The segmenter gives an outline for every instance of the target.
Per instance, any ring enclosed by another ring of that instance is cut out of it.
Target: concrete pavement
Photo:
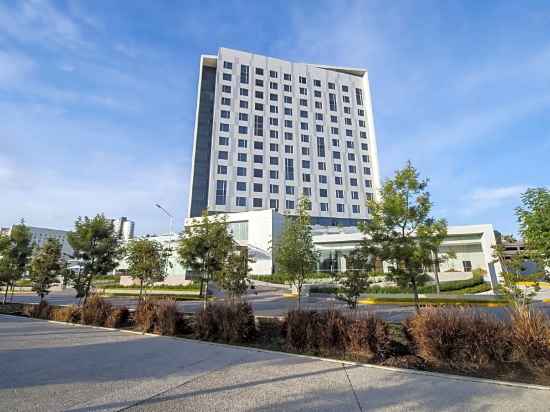
[[[547,411],[550,400],[550,390],[496,384],[478,380],[354,365],[345,363],[165,337],[157,337],[89,327],[82,327],[0,315],[0,410],[13,411],[181,411],[222,411],[313,410],[318,411],[389,410],[393,411],[422,410]]]

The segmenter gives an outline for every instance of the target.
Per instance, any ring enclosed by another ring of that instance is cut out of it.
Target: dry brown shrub
[[[196,313],[194,317],[194,326],[195,336],[200,339],[230,343],[242,343],[251,342],[256,336],[256,328],[254,315],[251,306],[245,302],[238,302],[236,303],[210,304]]]
[[[135,314],[135,321],[136,325],[141,331],[157,333],[163,335],[168,335],[172,336],[176,334],[176,325],[178,316],[176,304],[175,300],[160,300],[146,299],[138,303]]]
[[[74,304],[69,306],[55,308],[54,307],[50,313],[50,319],[53,320],[62,322],[79,323],[81,315],[80,308]]]
[[[24,315],[35,318],[44,319],[49,319],[50,317],[51,307],[46,300],[42,300],[39,304],[24,304],[22,311]]]
[[[384,321],[370,314],[365,315],[359,315],[352,318],[348,323],[346,338],[346,351],[348,356],[355,360],[372,362],[377,361],[381,361],[391,354],[391,342],[388,324]]]
[[[110,315],[112,308],[112,306],[97,294],[94,294],[88,297],[81,310],[81,323],[86,325],[101,326],[105,326],[107,320]]]
[[[115,328],[125,327],[128,323],[130,314],[128,308],[124,307],[118,308],[112,308],[111,312],[106,320],[105,325],[106,327]]]

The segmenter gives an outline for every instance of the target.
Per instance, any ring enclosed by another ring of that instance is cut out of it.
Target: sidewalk
[[[524,385],[504,385],[478,380],[355,365],[332,361],[163,337],[159,337],[88,327],[81,327],[0,315],[0,410],[21,411],[39,410],[96,411],[169,411],[173,410],[218,411],[287,410],[343,411],[362,410],[454,410],[512,410],[547,411],[550,400],[550,391]]]

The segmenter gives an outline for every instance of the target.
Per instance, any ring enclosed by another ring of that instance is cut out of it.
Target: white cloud
[[[500,201],[512,198],[518,198],[520,194],[526,191],[527,187],[523,185],[516,185],[514,186],[503,187],[493,188],[481,188],[474,191],[471,196],[473,200],[477,201],[488,202],[500,202]]]
[[[512,203],[519,204],[520,195],[527,190],[527,185],[513,185],[511,186],[496,187],[488,188],[489,187],[478,188],[474,190],[468,195],[466,197],[463,208],[460,209],[460,214],[464,216],[471,217],[491,210],[505,207],[510,210],[515,206],[508,203]]]

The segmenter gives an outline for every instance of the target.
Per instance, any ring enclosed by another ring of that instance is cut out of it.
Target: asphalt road
[[[159,337],[81,326],[61,324],[19,317],[0,315],[0,410],[17,412],[66,411],[250,411],[293,410],[308,411],[407,411],[411,410],[434,411],[547,411],[550,400],[550,390],[520,385],[504,385],[486,381],[401,370],[346,364],[341,362],[165,337]]]
[[[284,297],[280,289],[274,289],[263,287],[257,287],[256,293],[252,292],[247,295],[247,300],[252,306],[256,315],[265,316],[283,316],[291,309],[296,308],[297,298]],[[394,322],[400,322],[411,316],[415,310],[413,306],[403,306],[396,304],[386,304],[382,305],[360,305],[359,310],[371,313],[387,321]],[[302,297],[302,308],[322,310],[331,307],[344,310],[348,307],[343,302],[331,297],[316,297]],[[56,305],[66,305],[78,303],[74,291],[70,289],[62,292],[53,292],[46,298],[50,303]],[[181,301],[176,303],[180,311],[187,312],[195,312],[201,308],[203,304],[201,301]],[[112,304],[119,306],[125,306],[131,309],[135,308],[137,299],[125,297],[108,298]],[[502,319],[508,318],[508,309],[503,307],[490,308],[486,307],[477,307],[479,311],[492,314]],[[13,302],[32,303],[39,303],[39,298],[33,294],[22,294],[13,296]],[[550,316],[550,303],[535,303],[533,306]]]

